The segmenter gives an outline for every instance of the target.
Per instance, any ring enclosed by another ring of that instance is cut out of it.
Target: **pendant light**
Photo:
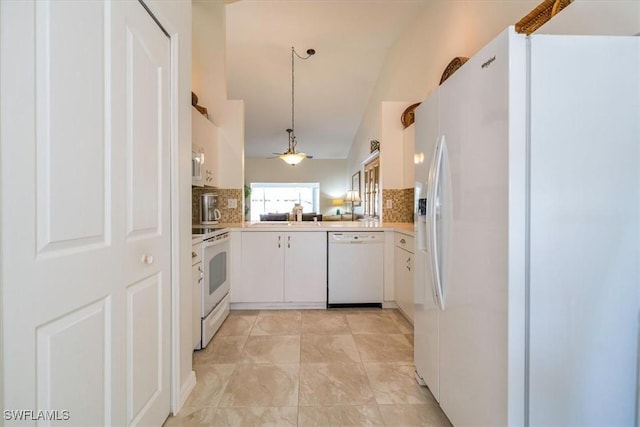
[[[288,149],[278,157],[288,164],[294,166],[309,156],[304,153],[295,150],[297,143],[295,133],[295,88],[295,80],[294,65],[295,57],[304,60],[306,60],[316,53],[314,49],[310,49],[306,50],[307,56],[303,57],[298,54],[292,46],[291,49],[291,105],[291,128],[287,129],[288,137]]]

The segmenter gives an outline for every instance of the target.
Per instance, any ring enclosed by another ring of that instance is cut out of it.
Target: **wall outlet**
[[[393,207],[393,201],[391,199],[387,199],[389,200],[386,200],[386,208],[388,209],[392,209]]]
[[[237,199],[228,199],[227,203],[227,207],[230,209],[236,209],[237,207]]]

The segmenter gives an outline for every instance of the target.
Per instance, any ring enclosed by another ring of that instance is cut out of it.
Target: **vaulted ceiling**
[[[317,158],[346,158],[388,51],[407,24],[429,0],[241,0],[226,4],[226,25],[228,98],[245,100],[245,157],[268,157],[286,150],[288,142],[286,129],[291,127],[291,46],[303,56],[308,48],[316,49],[316,54],[306,61],[295,59],[295,132],[298,143],[297,149]]]

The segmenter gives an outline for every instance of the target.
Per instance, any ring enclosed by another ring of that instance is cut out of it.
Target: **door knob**
[[[141,259],[142,262],[146,264],[153,264],[154,260],[153,256],[151,255],[143,255]]]

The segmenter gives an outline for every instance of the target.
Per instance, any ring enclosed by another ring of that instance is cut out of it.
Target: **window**
[[[378,218],[380,211],[380,190],[379,186],[380,180],[380,166],[379,157],[365,165],[364,170],[364,212],[365,216]]]
[[[319,183],[251,183],[250,217],[251,221],[260,221],[260,214],[277,213],[291,213],[296,203],[301,204],[305,213],[318,213],[319,207]]]

